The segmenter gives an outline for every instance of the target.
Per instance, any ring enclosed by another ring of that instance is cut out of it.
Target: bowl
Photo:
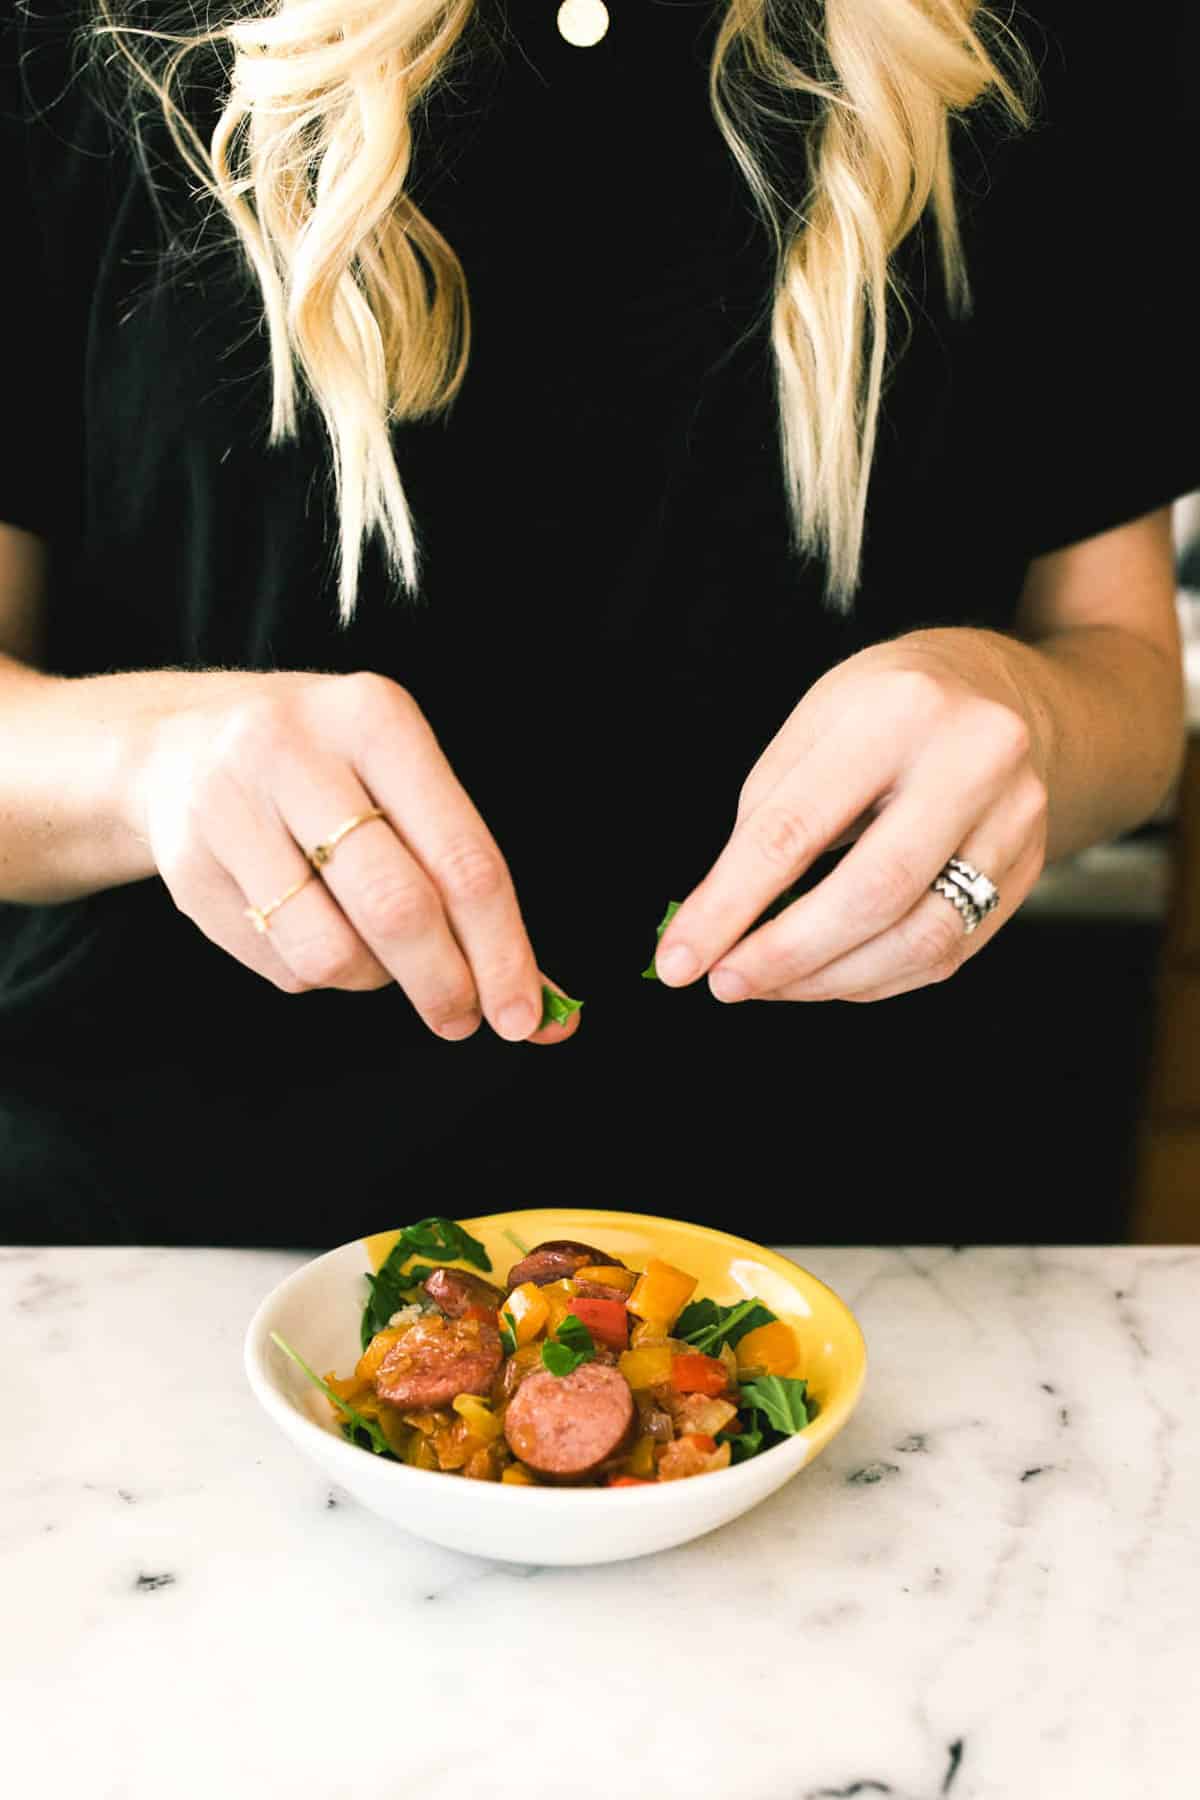
[[[350,1242],[304,1265],[269,1293],[248,1325],[244,1363],[251,1388],[267,1413],[298,1449],[363,1505],[404,1529],[437,1544],[487,1558],[537,1565],[589,1565],[642,1556],[688,1542],[744,1514],[810,1464],[844,1426],[858,1400],[867,1364],[862,1332],[848,1307],[828,1286],[781,1254],[727,1233],[677,1220],[617,1211],[548,1208],[516,1211],[460,1221],[486,1247],[498,1282],[521,1254],[506,1235],[509,1231],[530,1246],[552,1238],[582,1239],[638,1268],[655,1255],[699,1277],[695,1296],[727,1304],[754,1295],[792,1326],[800,1350],[794,1374],[806,1376],[817,1414],[806,1429],[760,1455],[721,1471],[645,1487],[603,1488],[526,1487],[478,1481],[390,1462],[345,1441],[327,1400],[270,1339],[276,1331],[319,1373],[350,1374],[360,1351],[359,1331],[366,1273],[377,1269],[396,1239],[395,1231]]]

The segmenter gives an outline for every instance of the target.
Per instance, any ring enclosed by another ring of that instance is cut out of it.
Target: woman
[[[207,42],[177,58],[197,18],[157,6],[135,15],[41,0],[6,28],[8,395],[3,525],[3,1173],[13,1236],[329,1243],[406,1216],[575,1194],[725,1220],[779,1239],[812,1236],[794,1181],[842,1140],[829,1108],[850,1092],[871,1125],[840,1165],[861,1190],[972,1155],[1011,1187],[1013,1120],[989,1114],[987,1024],[943,1005],[923,1034],[907,1001],[989,949],[1050,859],[1125,830],[1154,811],[1177,769],[1182,724],[1168,502],[1200,483],[1194,352],[1169,248],[1195,177],[1194,83],[1180,7],[1138,21],[1155,79],[1130,81],[1127,47],[1059,9],[984,12],[967,0],[642,2],[588,8],[465,0],[310,0],[212,17]],[[959,1056],[927,1071],[932,1115],[886,1104],[895,1065],[924,1055],[952,1023]],[[544,980],[589,1002],[565,1024],[538,1029]],[[659,986],[638,979],[666,901],[683,902],[658,945]]]

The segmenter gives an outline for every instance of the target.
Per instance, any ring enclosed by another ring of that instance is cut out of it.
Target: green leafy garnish
[[[673,1329],[673,1335],[692,1344],[696,1350],[710,1354],[727,1342],[733,1348],[751,1330],[775,1321],[777,1316],[758,1300],[752,1298],[726,1307],[708,1299],[692,1302],[683,1310]]]
[[[583,1002],[559,993],[543,983],[542,989],[543,1011],[538,1031],[552,1024],[565,1024],[573,1013],[581,1008]]]
[[[663,917],[656,929],[656,949],[651,958],[649,965],[641,973],[643,979],[658,979],[656,964],[657,944],[670,922],[678,911],[682,903],[671,900],[668,905]]]
[[[271,1339],[303,1372],[343,1414],[348,1424],[342,1428],[348,1435],[361,1433],[366,1436],[374,1453],[398,1460],[377,1422],[366,1418],[334,1391],[327,1382],[317,1375],[298,1353],[277,1332],[270,1332]]]
[[[742,1433],[722,1432],[717,1434],[717,1442],[729,1442],[731,1446],[731,1462],[735,1464],[753,1457],[763,1448],[764,1432],[760,1427],[753,1425]]]
[[[576,1315],[568,1313],[559,1326],[554,1339],[546,1341],[542,1347],[542,1364],[554,1376],[566,1376],[583,1363],[594,1358],[595,1348],[591,1333]]]
[[[507,1311],[501,1311],[499,1315],[499,1333],[503,1350],[505,1355],[514,1355],[518,1347],[515,1324]]]
[[[807,1380],[803,1378],[788,1378],[765,1374],[742,1383],[740,1389],[741,1410],[748,1408],[763,1415],[772,1431],[783,1436],[793,1435],[805,1429],[809,1422],[809,1411],[806,1402]]]
[[[393,1313],[406,1304],[408,1295],[431,1271],[431,1266],[423,1264],[409,1270],[404,1266],[415,1255],[437,1258],[437,1264],[460,1261],[466,1262],[486,1272],[491,1272],[492,1264],[484,1246],[454,1221],[443,1217],[431,1217],[404,1228],[391,1252],[375,1275],[367,1275],[368,1295],[361,1322],[361,1342],[364,1350],[377,1332],[385,1328]]]
[[[510,1229],[505,1228],[503,1234],[517,1249],[523,1258],[529,1254],[529,1247],[523,1242],[519,1236]]]

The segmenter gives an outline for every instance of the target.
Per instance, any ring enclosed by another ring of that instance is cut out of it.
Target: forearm
[[[1184,685],[1180,658],[1124,628],[1099,625],[1075,627],[1028,641],[989,631],[955,630],[913,634],[916,639],[936,640],[943,653],[951,640],[965,672],[981,675],[997,698],[1007,695],[1031,726],[1034,761],[1046,785],[1048,805],[1048,863],[1117,836],[1145,821],[1163,801],[1180,766],[1184,745]]]
[[[155,872],[149,846],[139,831],[136,799],[138,766],[157,722],[167,713],[212,698],[217,690],[263,679],[238,671],[148,671],[72,679],[48,676],[11,657],[0,655],[0,900],[29,904],[52,904],[145,878]]]

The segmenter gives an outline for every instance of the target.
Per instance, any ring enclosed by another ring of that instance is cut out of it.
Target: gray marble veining
[[[924,1249],[791,1249],[855,1308],[867,1338],[871,1366],[859,1412],[822,1458],[755,1512],[703,1540],[654,1558],[581,1570],[502,1566],[426,1545],[360,1509],[276,1436],[244,1386],[241,1335],[258,1300],[300,1260],[288,1254],[149,1249],[0,1251],[0,1785],[7,1794],[118,1800],[283,1794],[299,1800],[450,1794],[672,1800],[1050,1800],[1191,1800],[1200,1783],[1200,1251],[1173,1249]]]

